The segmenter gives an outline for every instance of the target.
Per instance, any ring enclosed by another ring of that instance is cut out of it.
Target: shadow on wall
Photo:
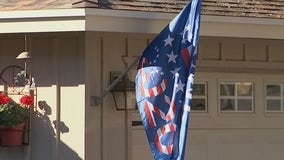
[[[32,153],[32,159],[36,159],[47,160],[56,159],[57,156],[61,160],[81,160],[83,159],[79,157],[77,153],[68,146],[65,144],[60,140],[59,141],[58,148],[57,150],[56,138],[57,138],[56,134],[57,130],[61,134],[68,134],[69,130],[68,126],[63,122],[62,121],[58,123],[58,127],[56,121],[51,121],[48,115],[52,115],[52,111],[50,106],[44,101],[39,101],[38,104],[38,108],[32,118],[32,124],[36,130],[32,130],[31,136],[33,137],[37,137],[37,140],[31,142],[32,150],[36,153]]]
[[[60,132],[60,134],[68,134],[69,130],[68,126],[63,122],[59,122],[57,127],[57,122],[55,121],[52,122],[49,117],[52,113],[51,107],[44,101],[39,101],[37,111],[33,112],[32,119],[32,127],[37,129],[31,129],[31,159],[38,160],[55,160],[58,156],[60,160],[82,160],[77,153],[61,141],[58,141],[58,150],[56,144],[56,131]],[[23,160],[28,159],[27,152],[26,148],[29,146],[22,146],[18,147],[0,147],[0,160]]]
[[[64,33],[60,34],[56,33],[47,33],[45,34],[31,34],[28,36],[29,48],[33,54],[32,59],[27,62],[27,69],[28,73],[32,73],[32,77],[35,77],[35,82],[37,87],[51,87],[54,85],[58,85],[61,87],[76,87],[81,84],[85,84],[84,65],[84,49],[83,45],[84,35],[83,33]],[[82,160],[76,152],[71,147],[66,145],[63,141],[57,139],[56,133],[70,135],[69,127],[71,128],[72,124],[66,124],[62,121],[58,122],[53,120],[57,119],[55,111],[46,101],[39,101],[37,111],[32,116],[31,145],[31,160],[54,160],[57,158],[60,160]],[[11,73],[17,73],[24,69],[24,61],[15,59],[19,53],[21,53],[24,47],[24,35],[19,34],[7,35],[0,35],[0,50],[6,50],[0,53],[0,72],[11,64],[15,64],[21,67],[5,71],[5,74],[13,83],[15,75]],[[27,147],[11,147],[1,148],[0,146],[0,160],[25,160],[29,158],[23,158],[27,153]],[[0,79],[0,87],[4,86],[3,74]],[[48,96],[53,93],[44,93]]]

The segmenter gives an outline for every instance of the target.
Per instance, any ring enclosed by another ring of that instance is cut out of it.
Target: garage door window
[[[193,94],[192,101],[191,110],[196,111],[206,112],[207,110],[207,83],[205,82],[195,82],[193,88]]]
[[[283,90],[284,84],[266,84],[266,110],[269,112],[283,112],[284,110],[284,88]]]
[[[222,113],[223,112],[253,112],[254,105],[253,102],[254,97],[253,96],[253,83],[251,82],[233,82],[228,83],[222,82],[219,85],[219,107]]]

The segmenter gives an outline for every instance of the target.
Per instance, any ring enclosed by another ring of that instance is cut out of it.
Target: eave
[[[85,31],[85,9],[57,9],[55,10],[35,10],[13,11],[0,11],[0,33],[26,33],[47,32],[55,32],[78,31]]]
[[[84,31],[122,32],[127,33],[143,33],[158,34],[163,28],[177,14],[169,13],[135,11],[116,10],[108,9],[81,8],[79,9],[68,9],[46,10],[13,11],[4,11],[0,12],[0,33],[19,33],[52,32]],[[201,20],[201,25],[200,36],[233,37],[258,38],[280,39],[284,39],[284,20],[280,19],[254,18],[236,17],[202,15]]]

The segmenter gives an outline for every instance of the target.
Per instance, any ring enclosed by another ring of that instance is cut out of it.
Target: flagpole
[[[140,56],[138,56],[137,59],[134,60],[120,75],[106,88],[100,96],[91,96],[91,104],[92,106],[96,106],[100,104],[101,102],[102,104],[102,100],[107,94],[109,92],[123,79],[121,78],[124,78],[132,67],[140,60]]]

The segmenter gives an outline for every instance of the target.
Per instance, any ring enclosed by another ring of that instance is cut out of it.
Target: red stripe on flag
[[[159,139],[158,134],[156,134],[155,137],[155,143],[160,152],[164,153],[162,152],[164,152],[162,148],[162,145]]]
[[[187,48],[183,48],[181,51],[184,61],[185,64],[187,68],[189,68],[190,56],[190,54]]]
[[[168,145],[167,147],[168,155],[172,154],[172,145]]]
[[[159,109],[155,106],[154,107],[154,111],[160,118],[161,116],[161,114]]]
[[[142,80],[141,80],[139,85],[139,89],[140,91],[143,96],[146,96],[144,90],[144,88]]]
[[[157,92],[158,94],[163,92],[162,85],[158,85],[157,88]]]
[[[154,88],[149,88],[151,89],[148,89],[150,97],[154,97],[155,95],[153,89]]]
[[[144,108],[147,118],[149,121],[151,127],[154,127],[155,125],[155,124],[150,112],[151,112],[149,109],[148,103],[146,102],[144,102]]]
[[[169,125],[170,131],[175,131],[175,128],[173,124],[171,122]]]

